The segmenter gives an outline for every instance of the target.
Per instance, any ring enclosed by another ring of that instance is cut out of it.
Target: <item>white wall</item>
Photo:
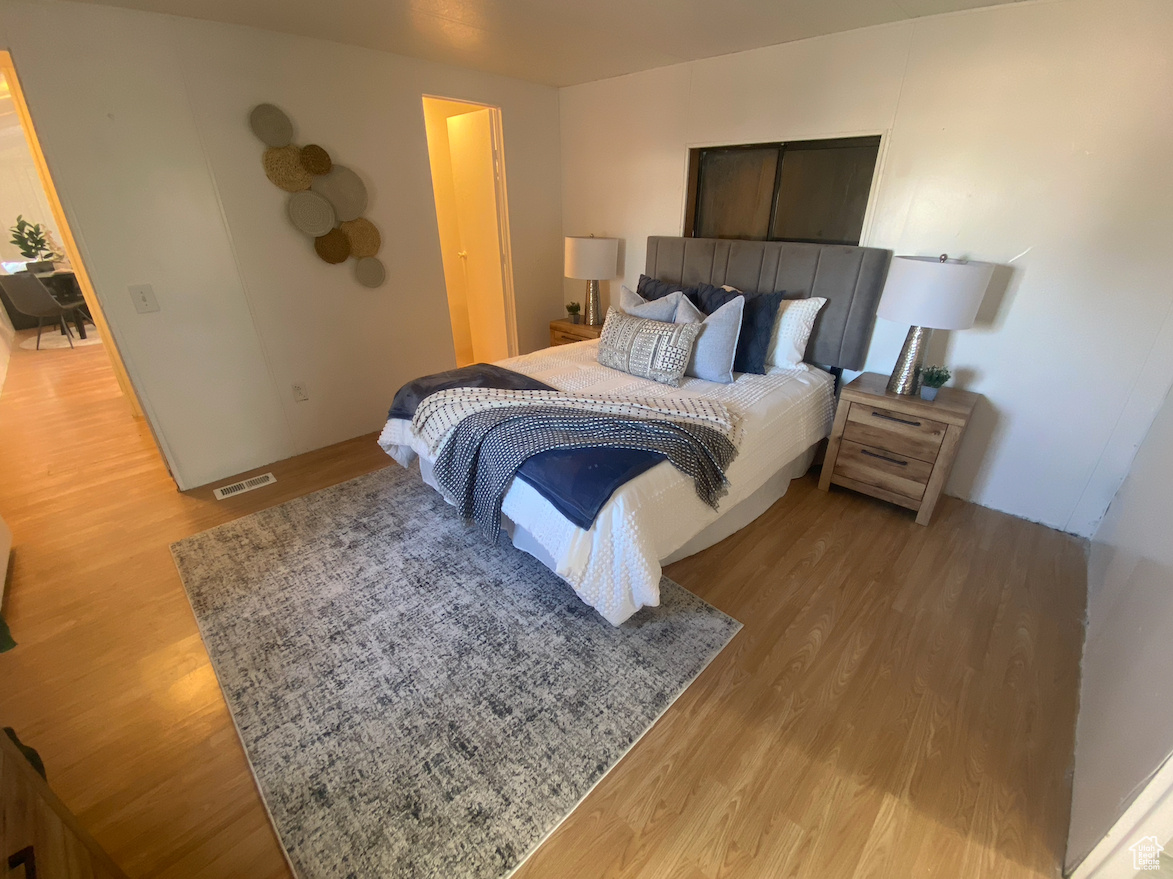
[[[1072,812],[1067,862],[1069,867],[1081,859],[1104,834],[1173,749],[1173,700],[1168,699],[1170,672],[1173,667],[1173,541],[1169,540],[1173,519],[1173,397],[1167,398],[1135,458],[1134,466],[1092,541],[1089,575],[1088,631],[1083,658],[1080,709],[1077,727]],[[1170,827],[1146,829],[1164,838]]]
[[[1173,162],[1169,161],[1173,122],[1168,95],[1173,93],[1173,6],[1163,0],[1071,1],[1017,4],[879,27],[705,60],[564,89],[561,93],[564,233],[612,235],[625,239],[625,281],[634,284],[644,264],[646,236],[681,234],[689,146],[885,133],[887,137],[864,243],[904,254],[947,253],[1009,265],[996,279],[975,329],[948,337],[945,358],[965,386],[984,394],[948,486],[950,493],[1083,535],[1092,534],[1173,376],[1173,354],[1154,347],[1160,330],[1170,319],[1173,266]],[[878,321],[866,369],[888,373],[907,328]],[[565,299],[581,298],[581,283],[565,282]]]
[[[450,367],[454,361],[430,179],[421,95],[434,94],[499,105],[503,112],[521,349],[543,346],[548,322],[560,310],[560,237],[558,95],[554,89],[342,45],[231,26],[84,4],[4,2],[0,7],[0,44],[11,49],[54,178],[118,345],[182,487],[194,486],[380,428],[397,386],[420,374]],[[348,266],[326,266],[285,219],[285,195],[266,180],[260,165],[263,147],[247,129],[247,111],[262,100],[278,104],[292,116],[297,143],[317,142],[364,177],[372,196],[367,214],[382,230],[389,283],[373,291],[357,285]],[[137,315],[125,287],[142,283],[153,284],[162,308],[158,314]],[[291,383],[306,382],[311,401],[295,403]]]
[[[57,230],[50,205],[42,187],[37,168],[27,143],[11,97],[5,97],[0,102],[0,261],[23,261],[27,259],[11,241],[9,231],[19,215],[31,223],[39,224],[52,235],[52,239],[59,248],[62,240]]]

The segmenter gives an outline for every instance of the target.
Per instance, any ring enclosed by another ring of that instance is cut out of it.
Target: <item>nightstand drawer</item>
[[[898,457],[907,457],[931,464],[936,459],[947,429],[947,424],[940,422],[865,404],[852,402],[843,433],[843,438],[858,444],[893,453]]]
[[[581,336],[577,336],[564,332],[556,330],[551,330],[551,341],[552,345],[557,345],[575,343],[587,340]]]
[[[841,476],[859,483],[878,487],[895,494],[915,500],[921,499],[933,470],[933,464],[907,456],[898,455],[886,449],[863,445],[844,439],[841,443],[834,465],[834,476]]]

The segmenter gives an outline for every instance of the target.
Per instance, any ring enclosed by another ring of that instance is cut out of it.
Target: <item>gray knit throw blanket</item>
[[[485,528],[494,543],[499,537],[502,500],[517,469],[528,457],[552,449],[603,447],[645,450],[662,453],[676,468],[693,479],[698,497],[715,510],[727,483],[725,472],[738,450],[720,431],[694,423],[668,420],[651,420],[548,407],[526,405],[486,410],[468,415],[460,422],[439,451],[434,464],[434,476],[446,496],[455,503],[463,517],[473,519]]]

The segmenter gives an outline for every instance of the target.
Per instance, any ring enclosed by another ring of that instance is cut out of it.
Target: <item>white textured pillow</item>
[[[620,308],[624,313],[637,317],[664,322],[673,322],[679,305],[684,298],[683,292],[677,291],[656,300],[647,300],[626,286],[621,285]]]
[[[780,305],[778,314],[771,337],[765,361],[767,367],[795,368],[803,363],[807,346],[817,314],[827,300],[819,296],[805,299],[783,300]]]

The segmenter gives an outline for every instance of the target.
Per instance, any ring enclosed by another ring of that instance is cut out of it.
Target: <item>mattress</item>
[[[661,562],[677,553],[734,507],[754,496],[780,474],[789,476],[812,445],[830,433],[834,410],[833,378],[824,371],[804,365],[794,369],[775,369],[766,375],[741,374],[729,385],[688,378],[680,387],[670,387],[601,366],[597,361],[597,339],[548,349],[497,362],[501,366],[532,377],[564,392],[665,397],[694,396],[721,402],[740,418],[739,454],[727,470],[728,491],[715,511],[698,497],[692,480],[665,461],[624,484],[603,507],[589,530],[580,528],[561,515],[537,490],[519,478],[513,480],[502,505],[503,524],[516,545],[539,558],[567,582],[584,601],[617,626],[642,607],[658,605]],[[390,419],[379,440],[382,447],[405,467],[419,454],[421,475],[434,486],[427,450],[404,419]]]

